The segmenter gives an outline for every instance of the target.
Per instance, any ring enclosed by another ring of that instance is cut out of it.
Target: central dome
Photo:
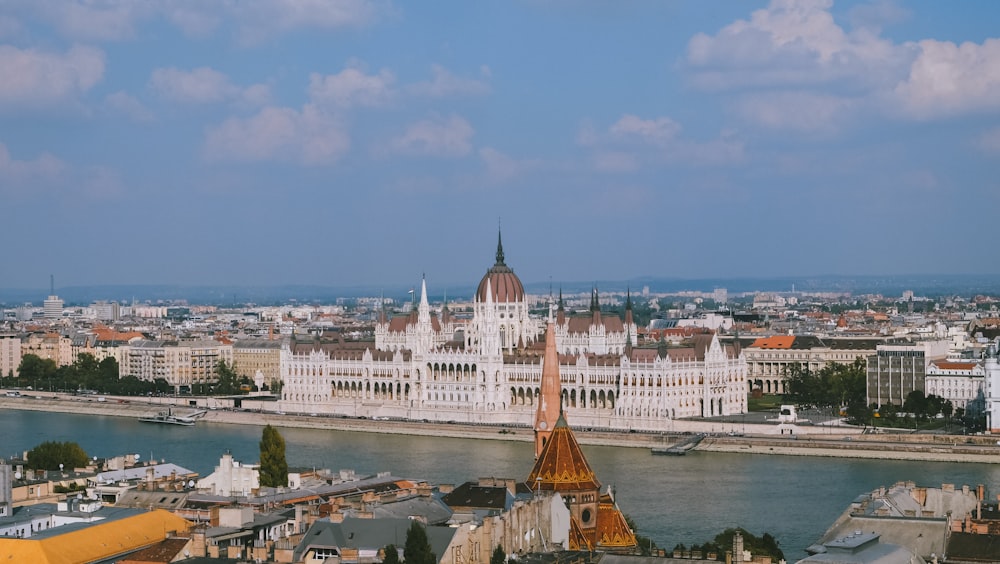
[[[505,264],[501,238],[498,233],[498,244],[495,265],[488,270],[479,284],[476,295],[477,302],[485,302],[487,297],[487,284],[492,289],[492,301],[506,303],[523,301],[525,296],[523,285],[512,269]]]

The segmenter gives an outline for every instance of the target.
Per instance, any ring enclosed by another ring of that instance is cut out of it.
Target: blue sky
[[[361,0],[6,0],[0,7],[0,206],[5,249],[0,288],[47,288],[49,273],[62,285],[118,284],[379,285],[405,283],[426,274],[429,285],[473,284],[492,263],[499,220],[508,262],[525,282],[620,280],[646,275],[684,278],[927,273],[998,274],[993,242],[1000,183],[1000,3],[990,0],[951,2],[776,0],[771,2],[635,1],[453,1],[402,3]]]

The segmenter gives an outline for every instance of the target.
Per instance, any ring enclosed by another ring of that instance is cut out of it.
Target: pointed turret
[[[418,308],[419,316],[419,321],[423,323],[430,323],[430,309],[427,294],[426,281],[425,277],[422,277],[421,286],[421,294]]]
[[[633,316],[632,303],[630,295],[630,289],[627,289],[627,297],[625,307],[625,317],[624,321],[626,326],[630,326],[634,323],[633,320]]]
[[[667,344],[665,338],[663,334],[661,334],[660,339],[657,346],[657,357],[661,359],[665,359],[669,356]]]
[[[566,321],[562,289],[560,285],[559,294],[557,312],[556,321],[558,325],[563,326],[565,325]]]
[[[535,454],[536,458],[540,455],[561,415],[561,387],[559,374],[558,355],[553,324],[549,321],[546,328],[545,347],[542,365],[541,387],[534,427],[535,441]]]
[[[595,285],[593,292],[591,310],[593,318],[592,325],[596,327],[602,325],[601,313],[599,299],[599,293],[597,288]]]

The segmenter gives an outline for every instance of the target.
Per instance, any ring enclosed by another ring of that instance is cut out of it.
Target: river
[[[677,457],[651,455],[648,449],[586,446],[582,449],[603,484],[614,486],[622,511],[633,518],[640,533],[668,549],[678,543],[701,544],[728,527],[742,527],[757,535],[769,532],[777,538],[790,562],[806,556],[804,548],[816,541],[857,495],[900,481],[910,481],[933,488],[948,483],[986,486],[988,495],[1000,494],[1000,464],[893,461],[696,452]],[[289,466],[304,468],[352,469],[363,475],[387,470],[400,477],[457,484],[484,476],[525,478],[532,468],[533,445],[523,442],[404,436],[327,430],[282,428]],[[0,410],[0,457],[10,457],[45,441],[75,441],[93,456],[106,457],[137,452],[143,461],[153,456],[207,475],[227,450],[239,461],[257,462],[261,427],[200,422],[194,427],[146,424],[128,418],[10,410]]]

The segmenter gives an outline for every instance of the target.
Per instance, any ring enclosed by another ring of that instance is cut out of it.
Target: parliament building
[[[289,343],[281,349],[281,411],[319,414],[481,424],[530,426],[540,395],[546,319],[530,316],[523,284],[505,261],[502,240],[498,239],[495,264],[489,268],[477,287],[471,319],[455,319],[445,307],[436,315],[428,303],[426,281],[422,281],[419,301],[410,313],[389,318],[382,314],[375,326],[375,342]],[[632,347],[637,331],[629,298],[623,316],[603,314],[595,291],[587,315],[566,315],[561,299],[550,307],[559,366],[562,408],[578,428],[648,431],[669,431],[671,419],[745,413],[747,396],[747,362],[738,349],[722,345],[715,335],[702,335],[683,347]]]

